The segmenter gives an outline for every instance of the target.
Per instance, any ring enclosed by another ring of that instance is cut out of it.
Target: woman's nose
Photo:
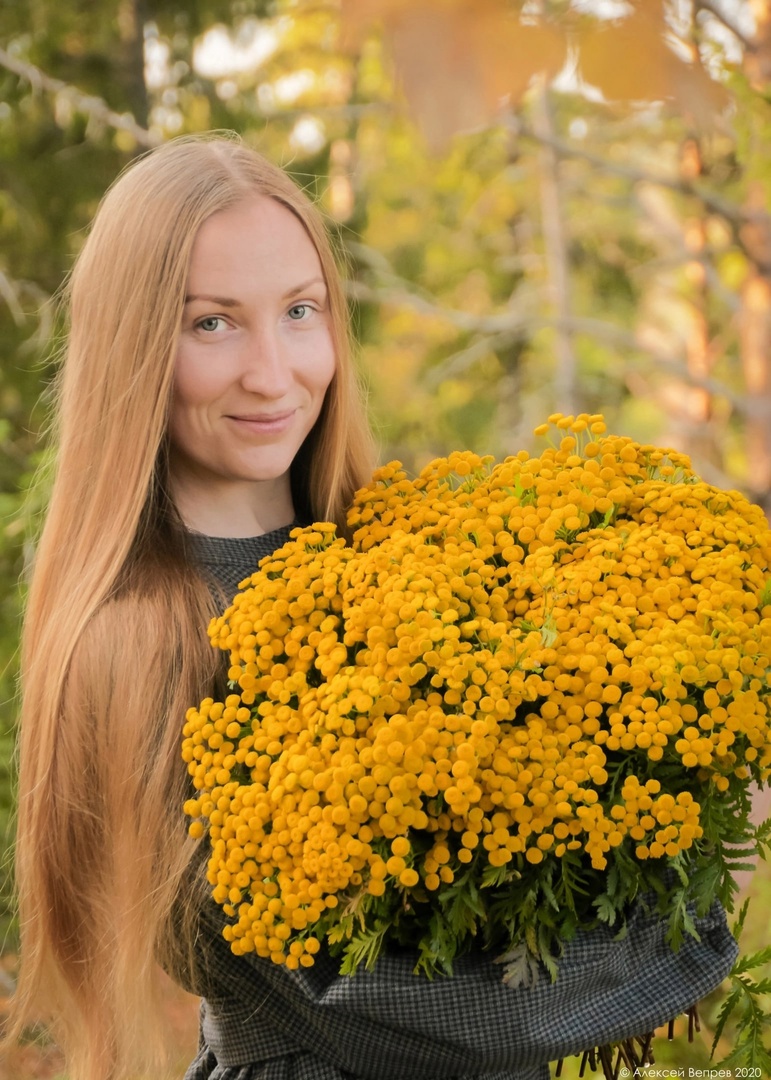
[[[253,332],[242,357],[242,367],[241,382],[244,389],[262,396],[278,398],[286,394],[291,384],[291,376],[290,365],[278,333],[270,328]]]

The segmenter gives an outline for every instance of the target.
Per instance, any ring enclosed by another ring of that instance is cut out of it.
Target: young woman
[[[432,1080],[543,1077],[549,1059],[649,1029],[687,1007],[722,980],[736,953],[719,908],[698,922],[700,935],[673,957],[657,920],[636,911],[624,942],[596,931],[568,945],[557,983],[541,978],[530,989],[508,990],[488,956],[472,955],[459,962],[455,978],[430,982],[413,975],[409,953],[386,955],[373,972],[341,979],[330,957],[294,973],[253,957],[234,957],[221,934],[223,915],[209,898],[202,868],[207,852],[188,838],[181,808],[189,791],[179,743],[183,712],[217,686],[218,661],[205,636],[209,618],[260,559],[285,541],[292,523],[331,519],[344,529],[346,505],[372,469],[371,442],[349,357],[345,300],[325,229],[317,212],[286,175],[232,138],[177,139],[143,158],[122,176],[105,198],[69,283],[71,326],[58,397],[58,464],[48,515],[37,553],[25,627],[18,850],[22,959],[15,1027],[45,1017],[67,1051],[71,1080],[119,1080],[139,1073],[158,1077],[156,976],[159,960],[184,986],[203,995],[201,1051],[187,1074],[193,1080]]]

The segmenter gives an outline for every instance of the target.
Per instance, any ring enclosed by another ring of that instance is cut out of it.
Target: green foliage
[[[762,1076],[771,1073],[771,1053],[765,1039],[771,1023],[771,1018],[768,1013],[768,999],[771,994],[771,978],[768,974],[771,963],[771,945],[760,950],[739,957],[729,977],[730,988],[719,1011],[712,1044],[713,1057],[728,1024],[733,1026],[734,1049],[715,1065],[721,1069],[759,1069]],[[750,901],[745,900],[734,926],[734,933],[739,941]]]

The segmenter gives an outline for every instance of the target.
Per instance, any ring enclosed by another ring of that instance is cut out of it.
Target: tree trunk
[[[118,46],[115,58],[114,71],[132,113],[139,124],[146,128],[149,114],[149,105],[144,73],[144,27],[147,17],[147,13],[145,0],[119,0],[116,21],[118,32]]]
[[[577,413],[576,361],[569,321],[571,314],[569,258],[560,191],[559,158],[552,145],[554,133],[547,88],[542,84],[536,95],[533,117],[533,131],[541,142],[539,153],[542,223],[550,298],[557,324],[556,333],[556,362],[554,378],[554,395],[556,409],[566,415]]]

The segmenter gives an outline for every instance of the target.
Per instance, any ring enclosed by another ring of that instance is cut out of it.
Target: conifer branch
[[[67,98],[81,112],[101,123],[116,130],[124,131],[131,135],[138,145],[149,148],[156,146],[162,141],[161,136],[141,126],[129,112],[117,113],[99,96],[87,94],[62,80],[52,77],[34,65],[11,55],[7,50],[0,48],[0,66],[27,81],[34,90],[42,91]]]

